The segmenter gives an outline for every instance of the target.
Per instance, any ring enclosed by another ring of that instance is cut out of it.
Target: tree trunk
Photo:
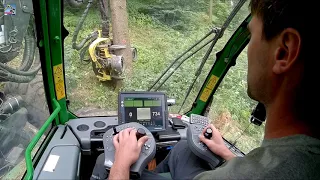
[[[132,73],[132,55],[130,41],[128,25],[128,17],[126,5],[126,0],[110,0],[111,17],[112,25],[112,34],[113,44],[118,45],[126,45],[126,49],[120,50],[116,52],[116,55],[121,55],[124,57],[124,61],[125,73],[129,78]]]
[[[209,5],[209,22],[212,23],[212,15],[213,17],[212,12],[213,0],[210,0]]]

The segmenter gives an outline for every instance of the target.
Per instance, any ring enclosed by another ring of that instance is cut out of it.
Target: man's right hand
[[[226,146],[224,143],[224,141],[219,131],[211,124],[203,130],[202,134],[199,135],[200,141],[207,145],[208,148],[215,154],[221,157],[226,160],[229,160],[235,157],[236,157]],[[208,139],[204,137],[204,133],[208,127],[212,129],[212,135],[211,139]]]

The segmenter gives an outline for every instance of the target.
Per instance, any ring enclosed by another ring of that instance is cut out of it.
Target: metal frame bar
[[[29,180],[33,179],[34,168],[33,166],[32,157],[31,153],[35,146],[38,142],[39,140],[52,123],[55,118],[56,122],[58,119],[56,118],[61,109],[61,108],[57,100],[55,99],[53,99],[53,101],[56,107],[54,111],[50,116],[48,119],[40,129],[33,139],[31,141],[26,150],[25,154],[25,158],[27,170],[27,174],[25,178],[25,179]]]

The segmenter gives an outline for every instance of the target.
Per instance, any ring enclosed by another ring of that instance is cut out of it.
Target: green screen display
[[[134,107],[133,101],[134,102],[133,100],[125,100],[124,102],[124,106],[127,107]]]
[[[149,107],[149,106],[153,106],[153,101],[151,100],[145,100],[144,102],[144,106]]]
[[[125,98],[124,102],[124,106],[127,107],[152,107],[161,106],[161,100],[153,99],[147,99],[131,98]]]
[[[135,107],[143,107],[143,101],[141,100],[134,100],[134,104],[133,102],[134,106]]]

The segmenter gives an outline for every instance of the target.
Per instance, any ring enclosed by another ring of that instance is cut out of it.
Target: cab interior
[[[103,1],[63,1],[50,0],[26,1],[20,4],[13,0],[7,0],[4,7],[3,21],[5,26],[12,21],[22,26],[12,26],[24,32],[19,37],[23,41],[21,56],[13,55],[13,61],[24,64],[21,58],[30,50],[35,59],[29,69],[40,67],[32,77],[32,81],[20,82],[6,80],[3,84],[3,102],[0,108],[9,103],[12,108],[12,100],[21,103],[11,112],[12,116],[0,120],[2,128],[6,130],[2,137],[13,144],[2,142],[1,151],[5,152],[1,160],[0,178],[20,179],[89,179],[98,156],[105,151],[103,144],[103,134],[121,122],[119,93],[126,92],[165,93],[167,98],[161,107],[167,109],[167,114],[163,115],[163,130],[152,133],[156,141],[156,155],[145,168],[151,170],[164,159],[176,143],[187,138],[188,119],[192,113],[209,117],[214,125],[221,131],[226,144],[232,152],[238,156],[243,156],[262,141],[264,117],[257,108],[258,103],[249,99],[246,94],[246,49],[250,36],[247,26],[251,18],[248,8],[248,2],[242,0],[226,2],[212,1],[211,7],[217,8],[210,20],[204,14],[208,10],[201,8],[192,10],[191,6],[208,7],[191,1],[184,3],[178,1],[167,2],[151,1],[148,7],[138,0],[127,2],[130,29],[132,36],[131,40],[138,52],[137,58],[133,63],[134,70],[132,75],[125,78],[123,87],[118,87],[118,79],[102,83],[92,71],[96,66],[86,59],[84,55],[72,48],[73,39],[79,23],[85,15],[87,19],[83,24],[79,37],[85,39],[87,34],[101,23],[99,7]],[[179,127],[173,124],[172,118],[180,119],[184,125]],[[15,15],[4,10],[12,6],[16,8]],[[17,22],[24,14],[28,14],[28,18]],[[22,124],[16,125],[20,114]],[[203,17],[210,22],[199,22]],[[177,11],[172,10],[175,5],[179,6]],[[191,18],[183,15],[189,13],[193,15]],[[164,58],[165,62],[161,62],[156,58]],[[198,23],[209,25],[203,28]],[[35,92],[30,98],[29,91]],[[161,51],[151,51],[161,47]],[[10,52],[1,51],[2,55]],[[187,27],[182,25],[188,21]],[[23,75],[30,74],[27,70]],[[17,157],[11,157],[15,152]],[[29,45],[32,38],[33,44]]]

